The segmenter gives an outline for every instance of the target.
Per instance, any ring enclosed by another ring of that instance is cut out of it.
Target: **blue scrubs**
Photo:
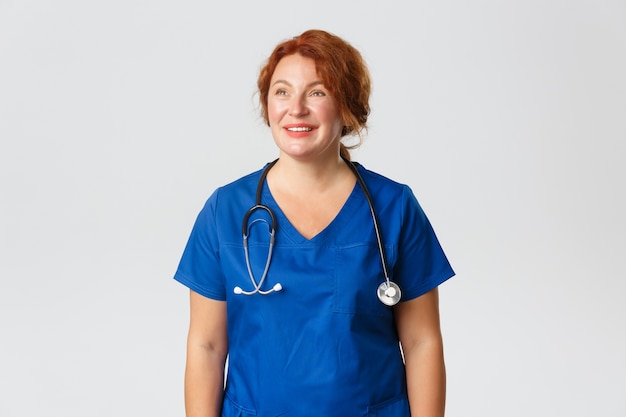
[[[253,290],[245,262],[241,231],[242,218],[255,201],[255,194],[261,170],[216,190],[199,214],[174,278],[196,292],[210,298],[227,301],[229,350],[227,378],[222,416],[366,416],[409,417],[405,372],[392,310],[379,301],[376,294],[377,287],[384,279],[370,209],[358,182],[342,209],[328,227],[312,239],[306,239],[291,225],[274,200],[265,183],[261,201],[274,211],[276,218],[276,240],[264,290],[279,282],[284,290],[266,295],[237,295],[232,291],[237,285],[246,291]],[[413,299],[436,287],[454,274],[429,222],[409,187],[357,166],[370,192],[380,222],[391,278],[402,289],[402,301]],[[269,246],[268,225],[256,219],[268,219],[264,213],[256,212],[250,219],[249,251],[252,269],[258,282],[262,275]]]

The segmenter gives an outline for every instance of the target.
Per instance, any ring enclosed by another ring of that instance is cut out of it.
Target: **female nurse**
[[[334,416],[437,417],[445,415],[445,373],[437,287],[454,274],[427,218],[410,188],[350,161],[349,149],[341,140],[349,135],[360,139],[369,115],[370,77],[360,53],[343,39],[324,31],[312,30],[278,44],[259,73],[258,86],[262,115],[271,130],[278,151],[277,159],[259,170],[216,189],[198,215],[174,278],[190,289],[190,317],[185,378],[186,417],[233,416]],[[400,289],[381,302],[377,289],[388,278]]]

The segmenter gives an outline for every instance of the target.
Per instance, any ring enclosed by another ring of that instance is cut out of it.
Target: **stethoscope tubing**
[[[363,179],[354,163],[344,158],[344,160],[352,170],[367,200],[373,222],[375,234],[377,240],[381,263],[385,279],[388,285],[390,282],[390,278],[388,272],[387,258],[382,240],[378,217],[375,211],[372,199]]]

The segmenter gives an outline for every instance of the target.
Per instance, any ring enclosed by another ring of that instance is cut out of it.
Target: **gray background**
[[[362,51],[370,66],[374,82],[370,133],[355,158],[370,168],[411,186],[426,210],[458,275],[441,287],[441,305],[448,369],[448,417],[626,416],[626,360],[624,284],[626,88],[626,2],[602,0],[451,1],[423,2],[398,1],[230,2],[140,0],[78,1],[0,1],[0,416],[183,416],[182,381],[188,308],[186,290],[171,279],[197,212],[215,187],[258,168],[278,154],[257,112],[254,93],[258,67],[277,42],[311,28],[323,28],[344,37]]]

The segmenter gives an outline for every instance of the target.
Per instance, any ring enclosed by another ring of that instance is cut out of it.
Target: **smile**
[[[313,128],[307,127],[290,127],[292,128],[287,128],[288,131],[295,132],[308,132],[313,130]]]

